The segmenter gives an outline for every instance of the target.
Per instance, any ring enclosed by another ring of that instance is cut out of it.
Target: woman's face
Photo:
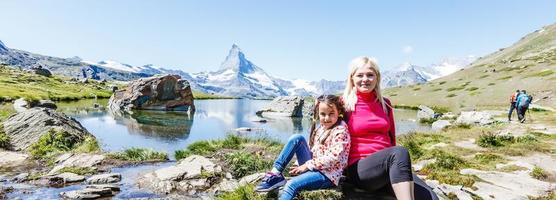
[[[377,83],[377,77],[375,71],[370,68],[366,67],[362,67],[357,69],[352,77],[352,80],[358,92],[364,93],[368,93],[372,92],[375,88]]]

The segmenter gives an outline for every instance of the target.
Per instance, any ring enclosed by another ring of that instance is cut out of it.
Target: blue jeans
[[[308,171],[289,180],[281,192],[279,200],[291,200],[296,196],[298,192],[302,190],[306,190],[323,189],[333,187],[334,185],[328,178],[317,170]],[[294,154],[296,155],[299,165],[303,164],[312,158],[312,154],[311,153],[308,145],[304,137],[299,134],[295,134],[290,137],[278,157],[273,166],[280,171],[283,172],[288,163],[290,162]]]

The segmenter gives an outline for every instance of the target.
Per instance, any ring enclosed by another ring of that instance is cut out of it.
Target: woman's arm
[[[395,123],[392,104],[388,98],[384,98],[385,102],[387,105],[388,113],[389,131],[389,136],[391,139],[392,146],[396,146],[396,136]]]

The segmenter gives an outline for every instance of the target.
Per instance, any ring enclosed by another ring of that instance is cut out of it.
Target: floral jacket
[[[311,149],[312,155],[312,159],[306,162],[309,169],[313,170],[317,170],[321,172],[336,185],[337,185],[344,169],[347,165],[350,148],[350,137],[347,126],[343,121],[341,124],[329,130],[325,130],[322,126],[317,129],[314,139],[313,146]]]

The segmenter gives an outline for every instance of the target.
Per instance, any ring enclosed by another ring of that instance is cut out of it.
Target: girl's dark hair
[[[310,130],[309,145],[311,149],[313,147],[316,131],[316,124],[318,120],[319,122],[319,113],[318,109],[320,104],[323,103],[327,104],[329,106],[335,106],[338,112],[338,119],[334,125],[333,127],[334,127],[340,124],[343,120],[344,115],[345,113],[345,109],[343,103],[339,97],[335,95],[322,95],[318,97],[317,97],[315,101],[315,104],[313,109],[313,113]]]

